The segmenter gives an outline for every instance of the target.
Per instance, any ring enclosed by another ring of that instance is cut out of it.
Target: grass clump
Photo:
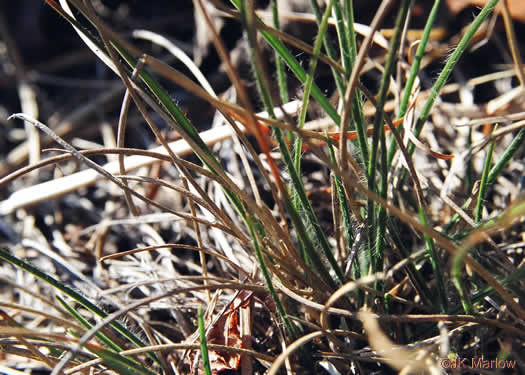
[[[497,107],[499,93],[482,105],[465,99],[475,86],[522,72],[517,39],[509,14],[503,17],[514,69],[447,85],[454,73],[461,76],[474,39],[490,19],[498,0],[490,0],[468,25],[444,65],[437,60],[451,38],[431,39],[441,1],[436,0],[424,19],[422,31],[412,29],[412,1],[383,1],[366,28],[355,21],[355,6],[351,0],[311,1],[311,13],[287,12],[273,0],[266,10],[256,9],[252,1],[232,0],[228,7],[221,2],[192,1],[198,30],[206,30],[207,44],[213,49],[231,88],[219,94],[185,52],[162,34],[135,30],[133,36],[149,41],[139,48],[124,34],[109,26],[110,9],[84,0],[47,1],[48,7],[73,27],[91,51],[122,81],[121,107],[113,116],[117,135],[113,146],[80,150],[76,142],[25,112],[10,116],[40,130],[60,147],[56,155],[9,171],[0,182],[9,191],[22,176],[31,173],[30,186],[13,193],[0,204],[7,223],[18,231],[23,216],[32,231],[13,235],[0,252],[7,294],[1,306],[3,324],[0,333],[7,360],[22,357],[43,365],[53,374],[111,370],[118,374],[241,373],[439,373],[455,358],[489,359],[513,368],[519,367],[525,310],[522,303],[523,221],[525,201],[517,186],[523,163],[523,105],[518,94]],[[89,168],[43,183],[45,165],[73,165],[72,159]],[[234,51],[218,26],[219,20],[235,23],[244,33]],[[312,45],[286,32],[297,20],[308,21]],[[149,147],[124,146],[139,139],[146,125],[153,137]],[[28,207],[53,198],[59,202],[57,212]],[[192,98],[186,105],[173,99],[172,88]],[[92,210],[92,225],[72,214],[74,208],[83,215]],[[434,64],[442,66],[435,81],[425,79]],[[220,125],[203,131],[201,116]],[[49,313],[29,308],[30,302],[53,309]],[[477,118],[465,118],[468,107],[478,109]],[[69,203],[66,193],[86,197]],[[480,181],[464,190],[461,182],[467,180]],[[460,103],[446,100],[459,92]],[[231,59],[240,50],[240,62]],[[159,53],[158,45],[171,54]]]

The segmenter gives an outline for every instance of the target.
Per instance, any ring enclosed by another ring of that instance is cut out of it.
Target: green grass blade
[[[255,28],[253,19],[255,15],[254,10],[247,6],[246,2],[241,2],[241,6],[240,8],[243,24],[246,31],[246,36],[250,48],[249,49],[250,61],[255,78],[259,95],[263,103],[271,118],[275,118],[273,111],[274,106],[272,102],[272,98],[266,74],[260,53],[257,41],[257,33]]]
[[[345,5],[346,27],[347,37],[349,45],[349,49],[348,51],[350,59],[350,65],[352,68],[357,57],[357,40],[354,25],[355,20],[354,19],[353,0],[345,0]],[[346,72],[349,74],[351,72]],[[348,75],[347,79],[350,77]]]
[[[262,30],[259,32],[269,44],[283,59],[291,70],[301,83],[305,83],[307,78],[307,74],[295,58],[281,41],[266,31]],[[336,124],[340,124],[340,117],[335,108],[330,103],[316,84],[314,83],[312,87],[312,95],[314,98]],[[241,4],[240,0],[230,0],[239,10]],[[259,19],[258,22],[262,22]]]
[[[291,178],[295,193],[298,199],[306,217],[305,219],[318,241],[319,245],[340,282],[344,284],[344,276],[342,271],[333,255],[332,250],[325,233],[324,232],[309,200],[300,177],[296,171],[291,159],[288,159],[289,154],[283,153],[282,155],[285,165],[289,166],[288,170]],[[302,218],[298,214],[294,206],[290,204],[287,206],[293,211],[293,215],[298,221],[293,223],[299,225],[299,221],[301,221],[301,226],[304,227]],[[316,249],[311,245],[307,245],[312,242],[308,240],[310,236],[306,236],[304,244],[307,248],[309,255],[311,251],[310,249]],[[319,269],[324,268],[324,266],[319,265]],[[306,229],[303,234],[307,234]],[[303,232],[301,229],[298,234]],[[326,277],[322,278],[327,281]],[[280,139],[276,139],[279,143]]]
[[[517,268],[516,271],[512,273],[507,277],[499,281],[501,285],[510,288],[514,284],[515,288],[521,291],[521,287],[517,282],[525,278],[525,268]],[[496,293],[495,289],[491,286],[484,287],[485,288],[474,293],[471,298],[472,303],[477,303],[482,301],[485,297],[494,295]],[[461,311],[456,309],[450,313],[457,314],[461,313]]]
[[[342,77],[339,71],[338,71],[333,67],[331,65],[330,69],[338,90],[340,97],[344,96],[345,85]],[[333,46],[331,41],[326,34],[323,37],[323,43],[327,56],[331,59],[335,61],[337,59],[336,52]],[[318,4],[316,0],[311,0],[311,5],[315,15],[317,24],[320,25],[322,22],[322,15]],[[338,1],[334,1],[334,5],[338,4]]]
[[[274,55],[275,61],[278,80],[279,90],[281,101],[283,103],[287,103],[289,100],[289,96],[287,78],[284,62],[281,56],[274,50]],[[270,6],[272,10],[272,18],[273,24],[275,29],[279,30],[280,28],[279,18],[278,11],[278,0],[270,0]]]
[[[336,189],[336,193],[339,201],[340,210],[342,217],[344,232],[346,235],[348,247],[351,249],[354,241],[354,236],[352,228],[351,213],[345,194],[343,185],[340,177],[334,174],[334,184]],[[353,263],[353,278],[356,280],[360,278],[360,271],[358,257],[354,256],[355,259],[349,259],[349,262]],[[330,159],[333,164],[336,164],[336,158],[335,153],[332,142],[327,135],[326,140],[328,147]]]
[[[360,90],[356,88],[352,103],[352,110],[351,127],[356,129],[358,136],[358,143],[360,150],[363,163],[366,169],[367,168],[368,158],[368,143],[366,133],[365,134],[367,125],[364,115],[363,108],[363,100]],[[357,58],[357,42],[354,24],[353,0],[345,0],[346,29],[349,46],[348,52],[350,60],[350,66],[345,73],[346,80],[349,80],[354,65]],[[342,51],[343,54],[346,51]]]
[[[434,275],[436,280],[436,285],[438,292],[440,309],[442,313],[446,313],[448,309],[448,305],[446,291],[442,273],[434,242],[432,238],[426,234],[424,234],[424,239]],[[420,208],[419,213],[420,219],[423,225],[428,226],[427,219],[426,215],[423,208]]]
[[[79,321],[81,325],[87,328],[89,330],[94,326],[71,306],[63,299],[57,295],[56,297],[61,305],[67,310],[72,317]],[[99,340],[103,343],[112,351],[119,352],[123,350],[107,336],[101,332],[98,332],[96,335]]]
[[[495,183],[496,179],[501,173],[508,163],[513,157],[516,153],[521,147],[525,140],[525,128],[522,128],[518,133],[509,146],[505,151],[500,160],[496,164],[490,171],[487,180],[487,185],[491,185]]]
[[[9,263],[31,274],[55,288],[71,298],[91,312],[101,318],[105,318],[107,314],[97,306],[88,300],[77,292],[56,279],[40,270],[36,267],[9,253],[9,251],[0,248],[0,258]],[[112,322],[110,325],[132,343],[139,347],[144,347],[147,345],[139,339],[139,338],[118,322]],[[160,364],[160,362],[155,354],[151,352],[150,357],[156,362]]]
[[[495,141],[491,141],[485,160],[479,191],[474,220],[478,223],[481,221],[482,217],[483,210],[484,204],[483,204],[487,190],[489,185],[487,184],[490,167],[492,162],[492,158],[495,146]],[[497,125],[494,129],[497,129]]]
[[[294,226],[298,233],[298,237],[303,241],[304,249],[307,253],[314,267],[321,278],[330,288],[334,290],[337,289],[337,285],[330,274],[326,269],[323,262],[310,238],[302,219],[291,202],[291,201],[288,197],[284,201]],[[338,278],[344,277],[341,270],[338,271],[342,274]],[[329,253],[331,255],[334,261],[333,254]]]
[[[341,4],[339,0],[336,0],[333,5],[333,12],[336,22],[336,28],[338,39],[341,58],[345,72],[345,78],[349,79],[351,70],[353,64],[351,56],[352,53],[351,50],[349,38],[350,36],[345,25],[345,21],[343,17],[343,10]],[[341,94],[342,98],[344,95],[344,90]],[[353,23],[352,28],[353,30]]]
[[[321,51],[321,47],[325,38],[328,23],[328,19],[330,15],[334,0],[330,0],[323,15],[316,38],[314,43],[313,54],[311,58],[304,90],[304,96],[298,120],[298,128],[303,128],[306,120],[306,117],[309,106],[308,105],[312,88],[314,81],[314,76],[318,61],[319,56]],[[301,137],[296,137],[294,165],[297,173],[301,174],[302,141]]]
[[[476,32],[490,15],[499,1],[500,0],[490,0],[476,17],[469,27],[467,31],[460,41],[458,45],[452,53],[432,88],[429,96],[423,107],[420,115],[417,120],[414,130],[414,135],[418,138],[429,116],[435,102],[441,90],[446,83],[459,60],[468,47]],[[411,155],[416,147],[410,142],[408,150]]]
[[[307,197],[297,166],[292,162],[288,147],[283,137],[280,129],[274,129],[273,132],[278,144],[283,160],[292,179],[292,186],[301,208],[306,212],[305,220],[309,228],[313,228],[316,239],[320,244],[329,262],[339,278],[340,282],[343,282],[343,274],[334,257],[325,234],[320,227],[319,221]],[[265,83],[264,76],[257,58],[252,51],[252,65],[257,82],[257,86],[266,109],[271,117],[275,117],[273,113],[273,107],[270,97],[269,89]],[[250,48],[253,52],[257,48],[255,36],[252,29],[248,12],[250,12],[242,3],[240,8],[243,20],[248,30],[248,40]],[[320,37],[317,38],[314,56],[310,66],[310,72],[315,70],[316,55],[319,55],[322,42],[322,36],[326,30],[327,22],[327,17],[325,17],[324,26],[320,28]],[[307,253],[312,253],[315,249],[309,237],[299,236],[300,241],[304,246],[308,248]],[[301,216],[295,212],[289,214],[302,222],[294,222],[294,226],[304,227],[305,225]],[[313,81],[313,72],[307,78],[307,91]],[[308,106],[309,93],[305,93],[304,98],[303,109]],[[294,211],[298,210],[298,206],[290,204],[286,207]],[[298,230],[298,234],[308,233],[305,231]],[[325,276],[325,281],[330,282]],[[323,276],[329,274],[323,272]],[[299,137],[296,141],[300,142]]]
[[[137,362],[127,357],[119,355],[119,354],[112,351],[100,348],[95,348],[89,344],[88,346],[89,350],[94,353],[98,355],[103,361],[104,365],[113,370],[120,375],[160,375],[156,372],[151,370]],[[155,354],[153,353],[147,353],[150,354]]]
[[[463,248],[455,254],[452,261],[451,274],[453,283],[458,291],[460,299],[463,309],[466,314],[473,314],[473,309],[472,300],[468,294],[463,283],[462,276],[463,261],[468,252],[469,248]]]
[[[419,72],[420,65],[424,55],[426,47],[428,43],[431,31],[434,25],[440,6],[441,0],[435,0],[433,6],[425,24],[421,40],[417,48],[405,87],[401,101],[397,118],[400,119],[404,117],[408,109],[409,101],[413,86],[416,78]],[[388,164],[390,165],[393,159],[397,146],[398,145],[393,138],[389,149]]]
[[[376,164],[380,138],[383,148],[382,153],[384,156],[382,163],[382,186],[380,190],[380,194],[384,199],[386,196],[386,184],[388,177],[388,170],[386,166],[386,145],[385,134],[383,125],[384,121],[384,107],[391,77],[396,62],[401,40],[403,26],[406,22],[409,7],[411,0],[403,0],[398,14],[396,20],[395,31],[387,57],[378,95],[374,125],[374,131],[372,139],[372,144],[369,156],[367,180],[368,180],[368,189],[375,192],[376,180]],[[377,223],[375,217],[375,204],[370,198],[368,201],[368,215],[367,219],[369,228],[369,250],[375,249],[373,256],[371,253],[372,263],[371,273],[374,273],[382,269],[384,246],[384,234],[386,226],[385,213],[384,209],[379,209]]]
[[[207,343],[206,333],[204,321],[203,316],[203,310],[201,306],[199,306],[198,311],[198,323],[200,338],[201,355],[202,357],[204,372],[206,375],[210,375],[212,374],[210,366]]]
[[[426,21],[422,36],[416,51],[403,94],[400,104],[399,111],[397,118],[399,119],[403,118],[408,109],[410,97],[415,80],[419,72],[420,67],[430,35],[436,19],[441,2],[441,0],[436,0]]]

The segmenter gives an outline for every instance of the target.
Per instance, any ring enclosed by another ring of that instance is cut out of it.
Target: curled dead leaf
[[[240,348],[247,349],[243,344],[243,342],[240,331],[239,320],[239,312],[241,308],[247,308],[253,295],[251,292],[241,292],[233,301],[230,306],[220,316],[213,319],[212,327],[207,334],[207,344],[221,345],[234,348]],[[214,350],[209,350],[208,354],[210,363],[210,367],[213,374],[219,374],[224,371],[231,370],[238,370],[241,359],[241,354],[237,352],[222,351]],[[198,360],[198,357],[194,357],[193,360]],[[199,368],[199,374],[203,373]]]

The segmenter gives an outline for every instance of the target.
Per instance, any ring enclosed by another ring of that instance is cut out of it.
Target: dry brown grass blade
[[[38,316],[55,322],[63,326],[68,327],[75,330],[82,330],[82,328],[69,319],[66,319],[55,316],[40,310],[30,308],[19,304],[4,302],[0,302],[0,306],[5,307],[3,308],[11,309],[24,312],[30,314]]]
[[[59,136],[64,137],[82,124],[96,111],[108,103],[114,101],[117,96],[121,95],[124,91],[120,85],[116,85],[73,111],[54,126],[54,130]],[[6,162],[0,165],[0,175],[3,176],[10,172],[14,168],[19,166],[28,158],[29,147],[28,140],[19,145],[7,154]],[[51,143],[51,138],[47,137],[42,137],[40,146],[45,147]]]
[[[68,353],[64,355],[59,363],[53,369],[52,375],[57,375],[62,373],[68,362],[72,360],[85,345],[103,328],[115,320],[132,311],[142,306],[147,305],[173,295],[183,293],[200,290],[230,289],[235,290],[248,290],[266,293],[265,287],[254,286],[241,283],[229,282],[227,283],[196,286],[185,288],[175,288],[153,296],[141,299],[126,306],[108,315],[85,333],[75,344]],[[54,335],[60,337],[60,335]]]
[[[25,207],[50,199],[56,198],[77,190],[83,187],[90,186],[102,178],[94,170],[85,170],[72,175],[50,181],[19,190],[11,195],[8,199],[0,202],[0,213],[4,215],[14,212],[16,209]],[[200,135],[204,142],[209,146],[230,138],[232,135],[232,130],[228,125],[201,132]],[[126,157],[124,161],[126,172],[130,172],[140,168],[153,164],[157,160],[150,157],[137,155]],[[183,156],[193,153],[193,148],[184,140],[178,140],[173,142],[169,143],[169,147],[173,152],[179,156]],[[116,174],[120,173],[119,162],[111,162],[104,165],[103,168],[112,174]],[[165,156],[169,154],[162,145],[149,151]],[[292,111],[297,102],[295,102],[287,109]],[[0,180],[0,184],[7,182],[7,179]],[[23,172],[17,171],[16,176]],[[244,127],[239,128],[244,131]]]
[[[42,353],[34,344],[30,342],[20,335],[14,335],[20,342],[20,344],[26,347],[32,354],[34,358],[41,362],[45,364],[50,368],[53,367],[55,362]],[[18,323],[15,319],[12,318],[9,314],[2,310],[0,310],[0,316],[5,323],[10,326],[17,327]]]
[[[160,245],[138,248],[109,255],[101,257],[100,261],[104,262],[104,261],[113,259],[117,259],[124,256],[139,253],[145,251],[151,251],[162,248],[171,248],[188,250],[200,252],[216,257],[224,261],[241,274],[250,279],[250,274],[248,273],[242,268],[225,256],[216,251],[207,250],[201,246],[197,247],[189,245],[179,244],[171,244],[169,243]],[[206,275],[204,279],[208,278]]]
[[[359,315],[369,339],[370,344],[375,351],[381,356],[383,361],[402,373],[409,373],[427,371],[432,368],[439,371],[440,369],[437,363],[436,363],[422,351],[413,350],[409,350],[392,342],[388,336],[381,329],[373,313],[361,311]]]
[[[200,344],[192,344],[176,343],[174,344],[167,344],[148,346],[143,348],[124,350],[119,354],[129,356],[153,352],[167,352],[181,350],[200,350]],[[274,361],[274,357],[251,350],[246,349],[214,344],[208,344],[208,349],[211,350],[241,354],[250,356],[260,361],[263,365],[267,366]],[[103,362],[100,358],[98,358],[68,369],[64,371],[64,374],[69,375]]]
[[[231,60],[222,40],[219,36],[207,11],[203,4],[202,0],[195,0],[198,6],[212,36],[212,40],[222,62],[226,68],[226,72],[236,90],[242,104],[248,111],[248,121],[245,125],[255,136],[258,143],[266,157],[278,190],[282,192],[285,187],[281,179],[279,171],[275,162],[270,153],[270,141],[268,136],[263,133],[257,123],[254,110],[248,95],[242,84],[239,76]],[[279,201],[278,191],[274,187],[264,169],[260,169],[269,185],[275,201]],[[255,160],[259,159],[258,155],[255,155]]]

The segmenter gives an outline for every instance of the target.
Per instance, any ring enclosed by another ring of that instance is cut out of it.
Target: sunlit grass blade
[[[281,56],[274,50],[275,61],[278,80],[279,90],[281,101],[283,103],[287,103],[289,100],[289,96],[287,78],[284,62]],[[270,0],[270,6],[272,10],[272,17],[273,25],[278,31],[280,28],[278,9],[278,0]]]
[[[203,365],[205,375],[210,375],[212,374],[210,366],[207,343],[206,332],[203,316],[203,310],[201,306],[199,306],[198,311],[198,324],[200,339],[201,354]]]
[[[79,313],[63,299],[57,295],[56,297],[60,303],[71,315],[74,318],[83,326],[88,329],[90,329],[93,327],[92,324]],[[110,339],[108,336],[101,332],[96,334],[97,338],[111,350],[118,352],[122,351],[123,349]]]
[[[433,6],[425,24],[422,37],[417,48],[410,70],[409,75],[404,90],[397,116],[398,120],[404,117],[409,107],[409,103],[412,89],[419,71],[422,60],[425,54],[426,47],[440,7],[441,0],[435,0]],[[397,146],[395,139],[392,139],[389,149],[388,164],[390,165],[393,159]]]
[[[107,315],[104,311],[71,288],[63,284],[63,283],[28,263],[21,259],[9,253],[9,251],[0,248],[0,258],[25,271],[31,274],[60,291],[71,298],[91,312],[101,318],[105,318]],[[144,347],[147,345],[130,331],[121,324],[117,322],[112,322],[111,326],[131,342],[139,347]],[[160,363],[157,357],[154,353],[148,354],[155,362]]]
[[[314,43],[313,54],[310,59],[307,77],[304,89],[304,96],[298,120],[298,128],[303,128],[306,120],[306,117],[309,106],[310,95],[314,81],[314,76],[322,46],[325,39],[329,17],[333,6],[334,0],[330,0],[327,5],[319,26],[318,32]],[[297,136],[295,145],[294,164],[297,173],[301,174],[302,143],[302,139]]]
[[[274,50],[279,53],[290,69],[295,75],[301,83],[305,83],[307,78],[307,74],[295,58],[281,41],[266,31],[260,30],[261,34]],[[325,111],[333,120],[338,125],[340,121],[340,117],[335,108],[330,103],[316,84],[313,84],[312,89],[312,95],[314,98]],[[239,10],[241,6],[240,0],[230,0]]]
[[[338,91],[341,98],[344,94],[344,82],[340,72],[331,66],[330,68]],[[328,37],[326,33],[323,37],[323,43],[327,56],[333,60],[337,60],[336,52],[332,44],[332,41]],[[311,5],[315,15],[317,24],[319,25],[322,24],[322,16],[321,11],[318,4],[316,0],[311,0]],[[341,26],[338,18],[337,23],[338,36],[340,39],[339,33],[339,29]],[[336,0],[333,5],[338,4]],[[343,52],[342,48],[340,51]]]
[[[158,373],[148,368],[132,359],[118,354],[110,350],[95,347],[92,345],[86,345],[90,351],[98,355],[103,361],[104,365],[113,370],[120,375],[159,375]]]
[[[520,149],[523,144],[525,140],[525,128],[522,128],[514,138],[510,145],[506,149],[501,158],[496,164],[490,171],[487,178],[487,185],[489,186],[493,184],[506,166],[509,162]]]
[[[368,144],[365,133],[367,125],[364,115],[363,108],[363,99],[360,90],[357,89],[352,101],[352,115],[351,119],[353,126],[356,130],[358,137],[357,137],[363,163],[366,168],[368,161]],[[348,50],[342,50],[340,54],[346,54],[349,58],[349,67],[346,68],[345,75],[346,80],[349,80],[357,58],[357,42],[354,24],[354,8],[353,0],[345,0],[346,31],[348,44]]]
[[[461,40],[448,59],[445,65],[434,84],[417,120],[413,132],[416,137],[420,135],[435,103],[444,85],[445,85],[456,65],[470,44],[474,36],[483,23],[490,15],[500,0],[490,0],[483,8],[470,25]],[[411,156],[415,149],[414,144],[410,143],[408,147],[408,151]],[[405,178],[401,178],[398,183],[402,184]]]

